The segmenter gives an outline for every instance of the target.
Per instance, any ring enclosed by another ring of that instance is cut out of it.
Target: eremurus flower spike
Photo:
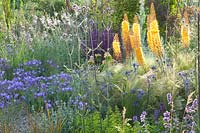
[[[130,36],[129,25],[128,18],[127,14],[124,14],[124,18],[121,25],[122,33],[122,38],[126,53],[126,58],[129,58],[130,57],[131,49],[130,40]]]
[[[157,23],[155,8],[154,9],[154,5],[152,2],[150,10],[150,14],[147,17],[147,41],[149,46],[151,50],[156,56],[160,58],[161,57],[163,56],[163,51],[161,42],[160,37],[158,22]]]
[[[134,50],[135,55],[138,63],[139,65],[143,66],[145,65],[145,61],[142,49],[141,38],[140,29],[140,25],[138,19],[138,18],[136,15],[134,18],[134,22],[132,27],[133,33],[133,35],[130,35],[131,43],[131,45]]]
[[[133,26],[132,31],[133,29],[134,43],[134,47],[136,48],[141,47],[141,40],[140,29],[140,25],[138,21],[138,17],[136,15],[134,18],[134,22],[132,28]]]
[[[188,47],[189,47],[190,39],[190,28],[188,15],[187,10],[185,10],[183,16],[183,20],[181,26],[181,38],[182,46],[183,48]]]
[[[119,39],[118,34],[115,34],[112,45],[113,48],[114,58],[119,61],[120,59],[121,61],[121,52]]]
[[[140,48],[135,48],[134,50],[138,64],[142,66],[146,65],[145,64],[145,60],[143,52],[142,47],[138,47]]]

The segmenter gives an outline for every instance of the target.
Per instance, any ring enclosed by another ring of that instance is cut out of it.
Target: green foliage
[[[3,109],[0,109],[0,132],[6,133],[11,132],[19,132],[22,125],[18,124],[22,121],[22,117],[26,118],[25,117],[26,112],[26,108],[24,104],[20,104],[16,105],[17,104],[12,104],[12,105]],[[24,125],[23,125],[24,127],[26,126]]]
[[[11,6],[10,4],[10,0],[2,0],[3,11],[4,13],[4,17],[8,30],[10,28],[11,24],[12,14],[11,9],[10,5]]]
[[[11,4],[11,8],[14,9],[18,9],[18,10],[23,7],[23,2],[24,4],[25,0],[10,0]]]
[[[60,13],[64,8],[65,10],[65,1],[63,0],[55,0],[51,1],[47,0],[39,0],[41,1],[37,1],[37,5],[36,10],[41,11],[39,12],[43,12],[50,15],[51,16],[55,15],[54,14],[54,12]]]
[[[134,16],[137,12],[138,14],[139,8],[139,1],[137,0],[115,0],[117,1],[112,1],[111,3],[111,7],[113,7],[114,13],[112,14],[111,19],[113,23],[113,27],[115,31],[119,31],[119,30],[121,26],[121,21],[122,23],[124,13],[127,13],[129,20],[130,23],[134,22],[133,21]]]
[[[171,92],[173,96],[174,108],[177,113],[176,118],[182,118],[185,110],[187,96],[196,89],[197,84],[195,80],[193,69],[195,69],[195,58],[197,38],[195,37],[196,25],[192,25],[192,35],[191,47],[188,49],[181,48],[181,44],[178,35],[169,39],[168,43],[164,46],[165,50],[164,58],[156,59],[151,54],[147,53],[146,58],[147,67],[137,66],[132,58],[123,64],[115,62],[111,57],[105,59],[102,64],[94,65],[87,62],[82,55],[81,47],[82,42],[88,44],[87,40],[90,32],[89,19],[92,18],[100,25],[102,20],[107,24],[112,22],[114,31],[119,31],[123,17],[123,13],[127,13],[131,25],[133,16],[138,12],[140,17],[142,40],[144,45],[146,41],[146,11],[149,7],[149,3],[145,6],[143,2],[136,0],[98,1],[94,0],[86,4],[92,8],[87,15],[79,11],[77,16],[74,14],[67,14],[61,9],[66,7],[64,1],[33,0],[26,3],[29,7],[33,6],[29,11],[23,10],[19,12],[15,13],[15,22],[9,32],[0,31],[0,57],[8,59],[12,69],[16,68],[20,64],[33,59],[37,59],[42,61],[45,71],[40,75],[47,76],[64,71],[72,75],[72,80],[71,84],[73,91],[68,93],[56,92],[54,88],[48,86],[48,90],[54,90],[55,94],[51,96],[47,95],[46,99],[52,99],[52,104],[53,108],[49,109],[46,107],[43,98],[34,98],[33,92],[38,92],[39,88],[31,88],[24,94],[19,94],[27,96],[28,105],[33,105],[35,109],[31,112],[29,122],[31,127],[29,128],[33,132],[117,132],[123,133],[130,132],[160,132],[164,131],[162,112],[159,113],[159,119],[158,123],[154,122],[154,118],[153,113],[155,109],[159,109],[159,104],[163,103],[167,106],[166,94]],[[161,29],[161,33],[165,34],[165,24],[167,11],[172,18],[177,12],[177,1],[173,0],[164,1],[154,0],[157,16]],[[6,110],[0,109],[0,129],[4,125],[10,128],[8,124],[15,122],[14,118],[12,114],[19,112],[20,105],[13,105]],[[5,18],[7,18],[7,27],[10,25],[11,12],[8,1],[4,0],[2,6],[5,13]],[[141,122],[132,122],[131,118],[135,115],[139,117],[144,110],[148,112],[145,124]],[[51,68],[45,62],[48,60],[52,60],[61,67],[59,68]],[[88,104],[81,109],[75,103],[76,99],[78,104],[80,101]],[[115,11],[110,14],[105,14],[106,7],[110,7]],[[6,76],[10,79],[14,78],[11,70]],[[180,72],[186,74],[187,83],[184,78],[180,76]],[[57,103],[55,100],[67,102]],[[77,4],[84,1],[75,1]],[[39,18],[36,14],[39,14]],[[0,27],[3,27],[1,23]]]
[[[32,108],[33,114],[32,113],[29,120],[30,126],[30,131],[33,132],[37,131],[38,132],[54,132],[58,133],[65,132],[69,132],[71,127],[73,127],[72,123],[75,116],[73,113],[72,107],[71,109],[66,103],[61,102],[57,102],[56,110],[52,109],[50,109],[44,108],[46,109],[41,108],[41,112],[39,112],[39,113],[35,111],[34,107]]]

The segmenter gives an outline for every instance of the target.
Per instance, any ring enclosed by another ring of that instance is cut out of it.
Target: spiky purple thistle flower
[[[132,121],[133,119],[133,123],[134,122],[138,121],[138,117],[137,116],[133,116]]]

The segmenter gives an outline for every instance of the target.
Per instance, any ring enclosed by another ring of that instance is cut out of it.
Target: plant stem
[[[200,83],[200,12],[198,12],[198,84],[197,84],[198,88],[198,101],[200,101],[200,86],[198,85]],[[200,129],[200,104],[198,104],[198,129]],[[198,7],[200,4],[200,0],[198,2]]]

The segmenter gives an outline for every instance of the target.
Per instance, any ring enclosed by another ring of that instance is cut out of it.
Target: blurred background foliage
[[[83,0],[50,0],[52,1],[46,0],[10,0],[11,7],[13,9],[27,8],[25,9],[27,10],[31,10],[31,8],[35,8],[33,9],[39,13],[37,14],[48,14],[52,16],[53,16],[55,12],[59,13],[60,12],[64,9],[69,9],[67,10],[71,12],[72,11],[68,8],[71,8],[73,3],[80,4],[84,4],[92,9],[91,15],[93,17],[95,13],[95,19],[98,20],[102,20],[103,17],[106,22],[105,17],[108,15],[104,15],[108,9],[108,8],[113,11],[109,17],[110,22],[112,22],[112,24],[114,31],[119,31],[121,22],[122,22],[124,13],[127,13],[130,23],[134,22],[133,21],[133,17],[137,12],[138,14],[140,10],[139,8],[141,3],[140,0]],[[161,35],[165,37],[166,37],[166,33],[168,35],[174,35],[177,33],[171,29],[175,29],[178,30],[176,26],[180,23],[180,19],[183,12],[184,8],[186,5],[191,7],[192,8],[188,9],[191,14],[193,14],[194,10],[193,6],[198,3],[194,0],[160,0],[144,0],[145,6],[145,12],[148,13],[149,11],[148,7],[149,7],[152,2],[155,4],[155,10],[156,8],[158,22],[163,25],[159,25],[160,27]],[[3,0],[1,4],[4,3],[9,0]],[[166,32],[166,25],[168,25],[168,29]]]

